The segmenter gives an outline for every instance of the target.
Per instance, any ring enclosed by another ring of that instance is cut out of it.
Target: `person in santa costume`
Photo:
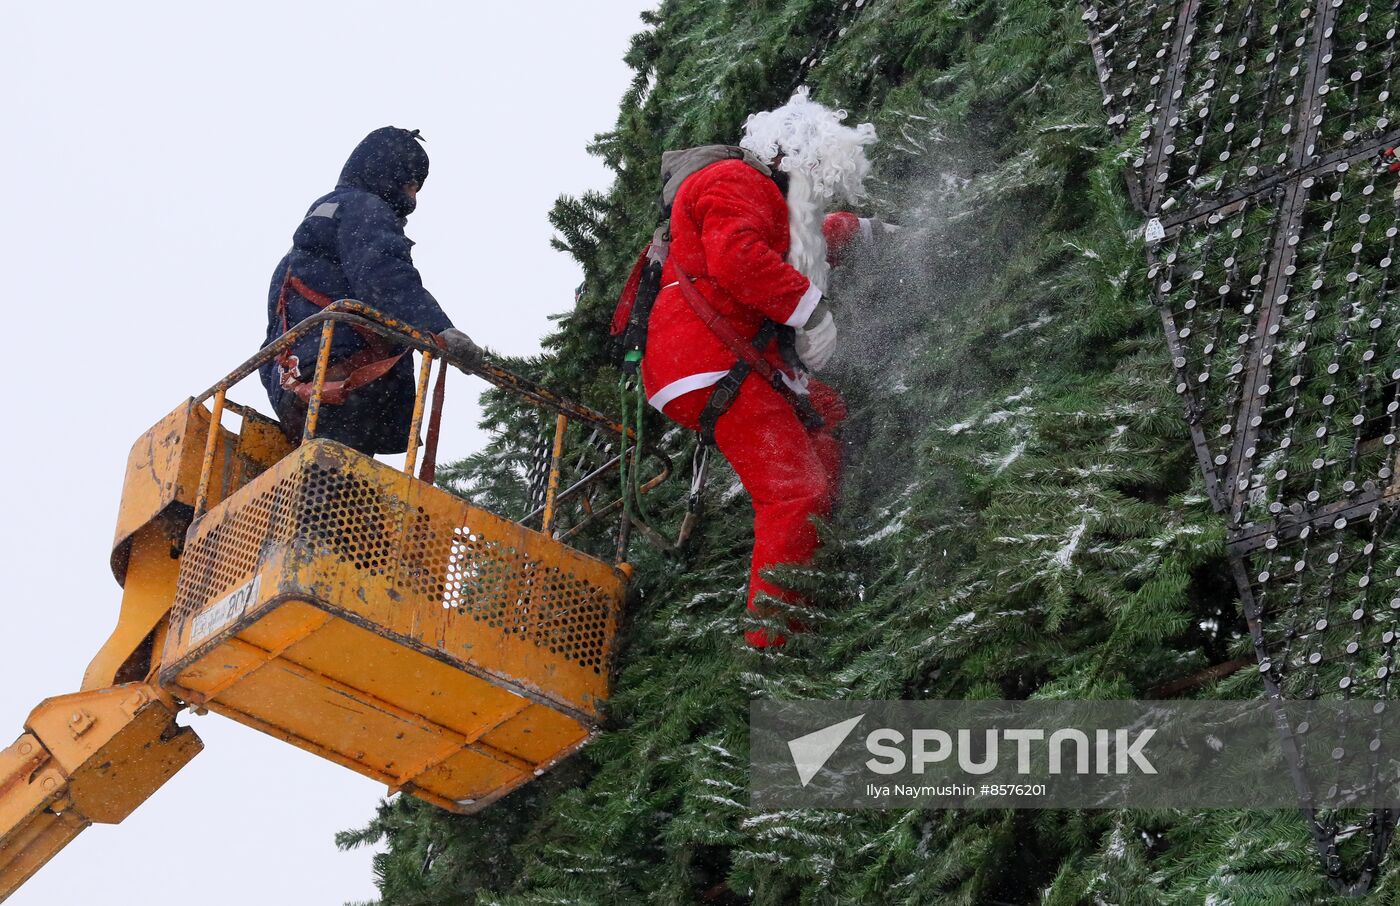
[[[762,575],[771,565],[808,563],[819,544],[813,518],[830,514],[841,471],[842,451],[834,432],[846,414],[840,395],[810,374],[826,366],[839,342],[836,321],[824,297],[835,254],[872,235],[876,224],[847,213],[823,216],[835,198],[860,199],[870,166],[863,149],[877,140],[873,125],[844,126],[845,114],[812,101],[803,87],[781,108],[748,117],[739,149],[715,146],[668,153],[663,159],[663,204],[670,207],[669,248],[662,270],[661,289],[650,312],[641,379],[650,404],[680,425],[709,436],[736,472],[754,503],[754,537],[748,609],[764,615],[763,596],[793,603],[795,596]],[[755,368],[743,367],[733,345],[734,335],[757,348],[774,372],[768,381]],[[746,632],[748,644],[761,649],[784,644],[784,634],[766,628]],[[687,279],[704,300],[687,301]],[[716,319],[730,332],[730,343],[717,330]]]

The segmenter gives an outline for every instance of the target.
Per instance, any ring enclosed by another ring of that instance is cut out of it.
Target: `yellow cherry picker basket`
[[[117,628],[89,666],[81,692],[47,700],[32,712],[23,735],[0,754],[0,901],[89,823],[120,821],[202,748],[196,735],[173,719],[181,708],[218,713],[456,813],[476,811],[539,775],[583,745],[596,730],[608,693],[611,659],[627,585],[628,498],[593,502],[606,477],[643,467],[635,430],[491,363],[449,361],[434,339],[349,299],[304,321],[196,398],[188,400],[138,439],[130,454],[111,561],[124,595]],[[481,508],[433,484],[436,430],[421,450],[421,428],[440,417],[442,395],[426,392],[433,367],[459,366],[555,416],[543,504],[517,522]],[[315,434],[335,330],[368,330],[420,353],[417,395],[404,464],[397,468]],[[229,390],[313,330],[322,340],[302,441],[289,443],[277,423],[228,399]],[[613,440],[571,486],[561,489],[567,432],[573,422]],[[566,543],[584,524],[622,514],[605,560]],[[672,472],[664,453],[647,446],[653,476],[632,490],[648,492]],[[563,532],[555,526],[561,506],[571,500],[582,508],[582,520]]]

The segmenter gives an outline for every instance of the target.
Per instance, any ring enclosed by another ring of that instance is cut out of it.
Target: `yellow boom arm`
[[[0,752],[0,902],[6,898],[90,823],[119,823],[203,748],[196,733],[174,722],[180,705],[153,680],[177,585],[180,549],[190,521],[202,471],[202,455],[211,426],[210,413],[190,399],[147,431],[131,449],[110,565],[124,592],[116,628],[86,670],[82,691],[45,700],[31,713],[18,740]],[[214,435],[215,467],[209,483],[213,499],[220,500],[291,450],[276,423],[249,413],[238,435],[220,428]]]

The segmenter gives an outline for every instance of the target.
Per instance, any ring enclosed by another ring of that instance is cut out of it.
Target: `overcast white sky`
[[[0,747],[19,735],[26,713],[44,697],[76,690],[84,668],[115,622],[120,593],[106,565],[127,451],[145,428],[256,350],[264,331],[265,293],[272,270],[309,202],[330,189],[349,150],[368,130],[388,124],[423,130],[432,170],[408,229],[425,282],[461,327],[499,352],[536,352],[549,315],[569,308],[580,270],[550,246],[546,214],[556,194],[607,186],[608,174],[582,150],[594,133],[610,128],[629,74],[620,59],[650,0],[534,0],[530,3],[316,2],[235,4],[59,2],[5,4],[0,35],[0,169],[5,187],[0,220],[0,285],[8,318],[6,428],[3,452],[5,621],[0,632]],[[91,827],[6,905],[335,904],[374,896],[368,853],[338,854],[331,836],[370,818],[383,787],[219,717],[194,719],[207,749],[123,825]],[[477,383],[461,377],[450,384],[442,456],[464,453],[481,440],[474,428]],[[251,382],[237,399],[267,409],[261,387]]]

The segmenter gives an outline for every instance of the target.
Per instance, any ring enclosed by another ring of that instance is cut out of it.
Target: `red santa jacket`
[[[642,365],[643,383],[650,403],[659,409],[682,394],[714,385],[735,365],[735,356],[686,304],[677,285],[677,265],[689,275],[710,304],[745,338],[753,338],[766,318],[797,328],[805,323],[821,298],[820,290],[785,260],[790,246],[787,201],[773,181],[737,159],[709,165],[686,179],[676,195],[671,214],[669,253],[662,277],[663,288],[650,314],[646,353]],[[844,213],[830,216],[823,227],[832,253],[843,251],[866,225],[853,215]],[[781,368],[783,364],[775,343],[767,349],[767,358]],[[790,385],[802,393],[802,384],[796,380]]]

